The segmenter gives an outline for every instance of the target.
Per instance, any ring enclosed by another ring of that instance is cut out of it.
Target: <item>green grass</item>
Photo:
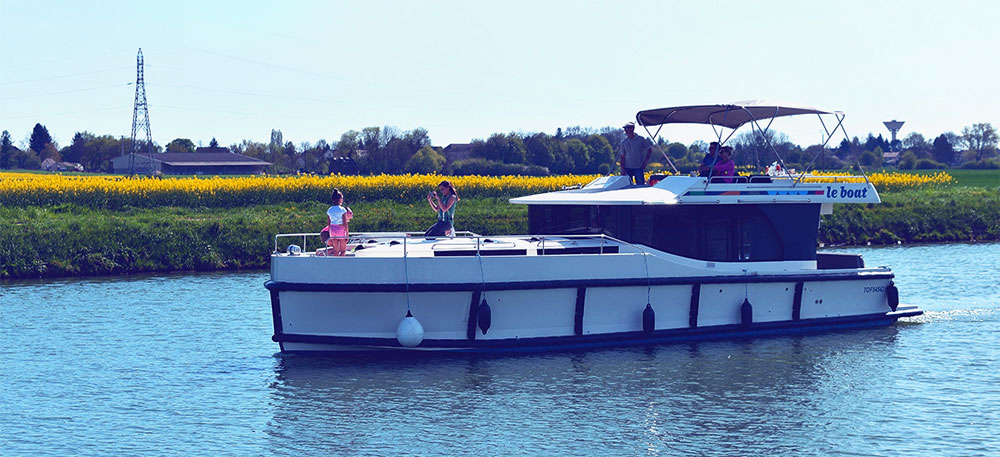
[[[325,212],[329,205],[313,202],[303,205],[285,204],[256,206],[236,209],[136,208],[119,211],[99,210],[68,204],[45,207],[0,207],[0,278],[16,278],[119,274],[160,271],[249,269],[266,268],[274,245],[274,235],[281,233],[318,233],[327,223]],[[382,201],[350,205],[355,214],[350,227],[352,232],[383,231],[422,232],[436,221],[436,215],[425,203],[412,205]],[[527,232],[527,207],[493,199],[465,199],[460,201],[456,216],[456,229],[472,231],[485,235]]]
[[[146,272],[267,268],[276,233],[318,233],[326,223],[326,203],[310,202],[265,205],[231,209],[163,207],[115,210],[95,209],[70,204],[21,207],[0,207],[0,278],[18,278],[126,274]],[[1000,189],[969,186],[953,186],[941,188],[882,193],[883,204],[836,205],[833,215],[823,216],[819,234],[820,241],[830,245],[886,244],[1000,239]],[[435,221],[435,215],[424,201],[409,203],[381,201],[351,203],[355,216],[351,224],[351,232],[380,231],[422,232]],[[510,204],[504,199],[467,199],[460,200],[456,215],[456,228],[486,235],[528,233],[527,206]]]
[[[923,175],[929,175],[943,171],[955,178],[955,182],[945,185],[948,187],[974,187],[992,189],[997,188],[1000,184],[1000,170],[951,169],[943,170],[898,170],[899,172],[904,173]]]
[[[947,188],[913,190],[902,192],[887,192],[881,194],[882,204],[852,205],[835,205],[833,214],[823,217],[819,232],[819,241],[832,245],[886,244],[924,242],[938,242],[992,240],[1000,239],[1000,190],[971,187],[953,187]]]

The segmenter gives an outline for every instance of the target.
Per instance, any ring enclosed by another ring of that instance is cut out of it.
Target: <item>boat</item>
[[[815,176],[806,172],[791,174],[775,151],[784,173],[723,179],[710,176],[668,175],[650,185],[634,186],[626,176],[604,176],[578,188],[512,198],[509,203],[528,205],[530,235],[485,236],[461,231],[453,237],[425,237],[419,233],[359,233],[350,235],[347,257],[326,257],[315,234],[276,234],[269,281],[265,285],[270,293],[275,341],[284,353],[395,351],[426,352],[534,352],[800,334],[892,325],[899,319],[923,314],[917,306],[901,304],[891,268],[866,266],[860,255],[816,252],[820,215],[832,213],[834,204],[879,204],[878,192],[865,175]],[[811,114],[832,120],[827,140],[843,125],[843,113],[795,105],[741,101],[733,104],[686,106],[640,111],[635,119],[653,139],[664,125],[682,123],[710,125],[722,144],[741,126],[765,135],[775,117]]]

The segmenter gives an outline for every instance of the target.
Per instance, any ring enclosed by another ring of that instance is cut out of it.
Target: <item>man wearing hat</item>
[[[650,140],[635,134],[635,123],[629,122],[623,126],[626,136],[622,141],[618,149],[618,159],[621,165],[622,175],[629,176],[632,183],[639,185],[645,185],[644,170],[648,163],[652,152],[652,144]]]

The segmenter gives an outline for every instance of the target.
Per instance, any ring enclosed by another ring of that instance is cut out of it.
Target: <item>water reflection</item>
[[[275,438],[275,453],[293,435],[298,443],[322,440],[336,453],[406,453],[424,449],[433,453],[502,454],[506,442],[516,442],[540,452],[565,454],[600,449],[609,452],[652,454],[701,450],[706,441],[715,442],[721,452],[744,453],[749,449],[791,451],[787,434],[822,429],[826,422],[815,412],[830,408],[830,394],[857,388],[843,383],[843,372],[873,373],[886,371],[886,357],[896,349],[899,329],[889,328],[822,335],[654,346],[624,349],[511,356],[452,356],[407,360],[402,358],[279,356],[271,389],[273,413],[267,432]]]

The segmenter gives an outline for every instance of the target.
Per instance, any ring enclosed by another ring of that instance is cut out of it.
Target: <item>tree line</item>
[[[227,146],[226,150],[272,163],[271,173],[347,173],[374,174],[425,173],[498,175],[605,174],[617,171],[617,147],[625,136],[621,128],[605,127],[597,129],[575,126],[549,133],[496,133],[487,138],[448,148],[433,147],[427,129],[419,128],[406,131],[393,127],[368,127],[343,133],[338,141],[294,142],[285,139],[279,129],[272,130],[268,143],[246,140]],[[892,144],[881,135],[869,134],[864,140],[854,137],[826,147],[814,145],[804,148],[789,141],[787,135],[772,130],[765,134],[744,132],[727,143],[734,146],[737,165],[761,169],[777,159],[771,149],[779,153],[787,166],[799,168],[840,169],[858,163],[865,167],[942,168],[959,166],[969,168],[1000,168],[997,130],[988,122],[964,127],[961,134],[945,132],[930,140],[915,131]],[[61,148],[54,142],[46,127],[39,123],[34,128],[26,144],[16,147],[5,129],[0,137],[0,169],[39,169],[43,161],[79,163],[88,171],[111,172],[111,159],[130,151],[129,138],[100,135],[85,131],[76,133],[70,144]],[[685,173],[697,168],[708,149],[708,142],[699,140],[687,145],[661,138],[657,138],[650,170],[671,170],[668,161]],[[153,152],[194,153],[196,144],[188,138],[177,138],[164,145],[143,145]],[[887,159],[886,151],[899,151],[898,157]],[[208,146],[218,148],[218,142],[213,138]]]

